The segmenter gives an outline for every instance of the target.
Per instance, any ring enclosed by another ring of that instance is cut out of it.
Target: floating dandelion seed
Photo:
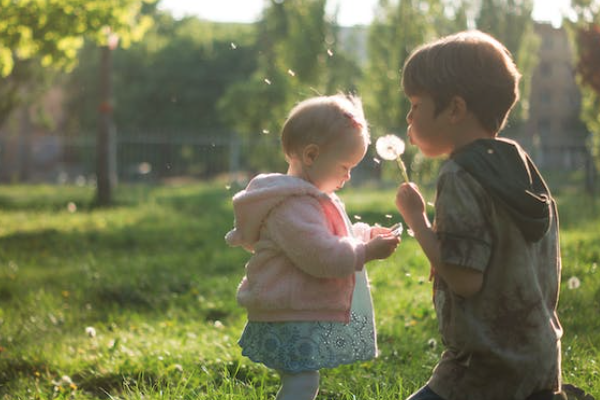
[[[407,173],[406,167],[400,156],[405,152],[405,142],[397,136],[392,134],[388,134],[377,139],[376,144],[376,151],[381,158],[385,160],[396,160],[398,166],[402,174],[404,180],[407,184],[409,180]]]
[[[291,76],[293,77],[295,76],[295,72],[293,70],[289,69],[288,69],[287,73]]]
[[[231,188],[231,184],[230,186],[229,184],[225,186],[225,188],[226,190],[230,190]]]
[[[333,51],[330,49],[329,50],[328,48],[327,53],[331,58],[333,55]]]
[[[373,160],[376,164],[380,164],[381,162],[381,160],[377,159],[379,158],[374,157]]]
[[[263,129],[262,132],[262,134],[266,134],[264,135],[270,134],[270,131],[266,129]]]
[[[387,214],[386,213],[385,218],[390,219],[394,218],[393,217],[391,214]]]
[[[354,218],[357,220],[362,220],[362,217],[359,215],[354,215]]]
[[[574,276],[569,279],[567,284],[568,288],[572,290],[577,289],[580,287],[581,283],[579,279],[576,277]]]
[[[233,42],[231,42],[231,49],[235,50],[236,48],[237,50],[237,45]]]
[[[271,81],[269,79],[265,78],[264,81],[266,84],[271,85]]]
[[[414,233],[412,229],[411,231],[410,227],[408,230],[407,228],[407,233],[410,237],[414,237]]]

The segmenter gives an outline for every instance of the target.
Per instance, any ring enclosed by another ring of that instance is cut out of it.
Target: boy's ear
[[[461,121],[468,112],[466,101],[460,96],[455,96],[451,99],[449,109],[450,107],[450,114],[451,122],[455,123]]]
[[[315,144],[309,144],[303,149],[302,154],[302,160],[305,165],[310,166],[315,162],[319,155],[320,151],[319,146]]]

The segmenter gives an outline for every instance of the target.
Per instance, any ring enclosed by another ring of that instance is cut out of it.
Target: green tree
[[[424,1],[410,0],[380,0],[376,12],[376,16],[369,30],[368,45],[369,62],[363,84],[365,88],[365,102],[366,114],[372,127],[373,136],[377,137],[389,132],[399,133],[402,137],[407,128],[406,117],[411,104],[401,90],[401,71],[408,56],[415,48],[436,37],[448,34],[466,28],[466,18],[465,9],[462,2],[453,3],[437,0]],[[434,161],[417,160],[413,165],[414,149],[409,148],[405,158],[410,171],[412,166],[419,166],[420,171],[432,171],[431,165]]]
[[[125,47],[133,40],[139,39],[151,21],[141,13],[145,0],[124,0],[107,2],[103,0],[66,0],[60,1],[38,0],[0,0],[0,100],[0,125],[4,122],[13,109],[31,96],[41,91],[37,90],[43,82],[48,70],[67,70],[74,65],[77,59],[77,50],[82,46],[84,37],[89,37],[101,45],[107,42],[109,32],[118,34],[122,43]]]
[[[358,65],[345,55],[337,46],[338,37],[334,22],[329,22],[325,12],[326,0],[313,0],[283,1],[271,0],[263,11],[262,19],[258,23],[257,49],[259,53],[257,68],[247,81],[234,84],[220,101],[220,108],[233,128],[237,131],[249,150],[247,163],[254,169],[283,169],[284,160],[279,149],[278,132],[291,107],[300,100],[310,96],[348,90],[356,87]]]

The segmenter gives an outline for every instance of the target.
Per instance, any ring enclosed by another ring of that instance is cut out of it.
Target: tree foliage
[[[37,93],[36,89],[50,69],[68,70],[77,62],[77,50],[83,45],[83,38],[87,37],[102,45],[106,44],[110,33],[118,35],[122,44],[126,46],[133,40],[138,40],[152,21],[141,13],[144,0],[0,0],[0,99],[0,125],[28,93]]]
[[[217,24],[190,17],[175,21],[168,13],[158,12],[152,15],[156,23],[147,33],[143,41],[134,44],[128,48],[115,50],[113,72],[115,105],[114,110],[115,124],[121,132],[146,132],[150,134],[169,130],[188,133],[213,134],[227,129],[216,108],[217,99],[221,98],[229,86],[247,77],[256,68],[255,29],[252,25]],[[96,126],[98,89],[97,77],[98,51],[92,43],[82,50],[80,65],[72,73],[68,84],[70,117],[68,131],[72,134],[93,132]]]
[[[283,156],[273,156],[279,153],[278,133],[289,111],[295,103],[309,96],[345,91],[355,88],[360,75],[357,63],[353,61],[337,48],[338,37],[334,22],[328,20],[325,11],[326,0],[317,0],[279,1],[273,0],[268,3],[257,26],[258,32],[257,41],[258,61],[257,68],[247,80],[234,84],[219,103],[221,112],[251,148],[248,163],[255,168],[281,169],[283,165]]]

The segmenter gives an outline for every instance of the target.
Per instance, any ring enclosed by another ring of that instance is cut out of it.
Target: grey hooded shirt
[[[549,190],[529,157],[515,142],[502,139],[475,141],[452,155],[442,168],[438,181],[434,227],[440,241],[442,262],[481,271],[484,277],[482,290],[468,299],[454,294],[443,279],[436,275],[434,285],[434,303],[445,350],[429,382],[430,388],[447,400],[524,400],[532,393],[543,390],[558,390],[560,383],[560,341],[562,330],[556,313],[561,269],[557,209]]]

